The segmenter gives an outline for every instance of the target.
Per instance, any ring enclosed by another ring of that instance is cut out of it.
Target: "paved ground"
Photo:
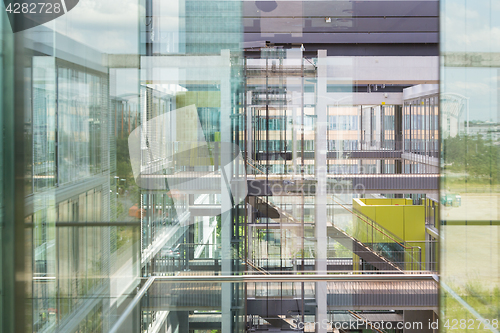
[[[442,218],[444,220],[500,220],[500,193],[461,193],[462,201],[462,205],[459,207],[442,207],[443,211]]]
[[[442,277],[447,283],[457,285],[464,285],[468,282],[476,282],[487,288],[492,288],[499,285],[500,279],[500,226],[494,225],[465,226],[461,225],[447,225],[441,227],[441,234],[444,238],[441,244],[442,255],[441,266]],[[474,221],[500,221],[500,193],[466,193],[462,195],[462,205],[458,207],[442,207],[442,219],[449,221],[461,221],[465,220]]]

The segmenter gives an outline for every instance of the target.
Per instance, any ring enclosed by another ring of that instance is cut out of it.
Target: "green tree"
[[[122,186],[128,187],[130,183],[134,180],[133,175],[130,159],[128,145],[128,138],[116,138],[116,154],[117,172],[117,176],[121,179],[127,179],[126,183]]]

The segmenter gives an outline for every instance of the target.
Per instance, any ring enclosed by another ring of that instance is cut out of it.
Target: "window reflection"
[[[2,45],[5,58],[3,84],[5,115],[2,163],[6,161],[0,208],[5,209],[5,222],[23,219],[24,224],[6,223],[2,244],[5,285],[25,297],[22,307],[3,286],[2,304],[15,304],[16,318],[7,305],[1,322],[25,323],[30,332],[180,332],[213,330],[225,332],[292,330],[295,322],[305,323],[309,331],[326,332],[330,329],[314,327],[314,322],[341,323],[362,319],[361,331],[369,329],[368,320],[379,322],[373,311],[398,323],[413,316],[424,321],[438,317],[438,259],[451,260],[446,253],[438,255],[440,209],[455,225],[457,214],[468,221],[480,215],[477,209],[461,209],[471,204],[471,180],[478,192],[495,189],[496,123],[494,93],[480,103],[489,116],[472,117],[468,106],[473,100],[469,87],[438,96],[438,9],[435,1],[385,3],[337,1],[234,1],[80,0],[75,8],[61,17],[12,37],[4,24]],[[24,180],[24,201],[12,205],[10,194],[17,193],[17,180]],[[453,231],[446,223],[445,237],[463,239],[462,229]],[[467,76],[458,68],[447,82],[454,82]],[[445,171],[444,186],[439,194],[440,165]],[[489,69],[478,74],[478,81],[497,72]],[[479,287],[465,284],[466,292],[484,292]],[[473,168],[471,157],[490,166]],[[11,116],[22,123],[12,132]],[[26,167],[13,171],[10,159]],[[488,207],[497,207],[493,197],[488,195]],[[442,270],[454,278],[455,271],[447,267]],[[495,208],[490,208],[487,215],[494,221]],[[19,140],[25,150],[14,152]],[[495,256],[477,251],[492,261]],[[483,243],[494,247],[495,238]],[[477,270],[494,275],[494,269]]]

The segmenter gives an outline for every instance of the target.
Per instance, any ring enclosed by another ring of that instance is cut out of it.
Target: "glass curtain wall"
[[[24,182],[23,163],[24,142],[22,133],[24,112],[22,107],[23,103],[23,70],[21,58],[16,58],[16,54],[22,56],[22,48],[18,46],[20,40],[13,35],[6,14],[1,14],[0,19],[0,123],[0,225],[0,287],[1,291],[0,302],[0,332],[30,331],[31,304],[24,301],[31,296],[30,276],[31,272],[31,255],[28,250],[31,245],[30,230],[25,229],[24,224],[22,201],[25,183],[30,181]]]
[[[44,24],[13,34],[2,15],[2,71],[3,145],[0,202],[3,222],[2,237],[2,324],[5,332],[234,332],[271,331],[328,332],[335,330],[374,331],[373,323],[423,321],[436,318],[438,287],[436,279],[436,219],[439,214],[436,170],[428,166],[438,157],[437,96],[421,94],[404,99],[404,90],[428,81],[437,83],[438,58],[422,41],[409,48],[399,37],[429,29],[438,21],[431,1],[393,2],[307,1],[81,0],[67,12]],[[442,147],[462,144],[461,130],[478,134],[491,124],[470,119],[460,126],[466,92],[449,93],[450,107],[445,107],[454,138]],[[476,135],[478,147],[495,148],[493,142]],[[468,176],[468,171],[455,171],[457,180]],[[400,332],[399,328],[385,327],[382,332]]]
[[[139,191],[133,180],[127,148],[128,133],[141,124],[137,116],[139,101],[138,68],[115,60],[139,56],[138,22],[140,5],[137,1],[120,2],[118,11],[114,6],[119,3],[83,1],[64,15],[52,21],[15,34],[23,55],[24,88],[20,90],[24,96],[24,129],[26,172],[24,207],[25,228],[30,236],[24,241],[26,257],[30,259],[32,270],[29,282],[33,294],[26,299],[31,306],[25,308],[29,332],[106,332],[112,329],[124,307],[128,295],[140,285],[140,219],[134,207],[140,207]],[[113,25],[109,22],[129,22],[126,26]],[[133,327],[140,328],[136,322]]]
[[[405,173],[437,173],[437,159],[439,156],[439,108],[438,102],[440,97],[436,94],[419,97],[415,99],[405,100],[403,108],[404,148],[404,152],[413,157],[418,157],[420,162],[427,161],[427,163],[414,163],[418,160],[411,161],[407,161],[403,167]],[[434,160],[436,163],[429,162]]]
[[[497,30],[500,11],[495,3],[472,3],[449,0],[443,0],[441,4],[441,115],[442,144],[441,167],[443,174],[441,185],[441,201],[442,205],[441,230],[443,237],[441,244],[441,308],[444,315],[442,332],[452,331],[455,324],[463,331],[498,331],[499,287],[499,266],[498,258],[500,247],[498,198],[499,156],[497,128],[500,121],[499,84],[499,63],[496,57],[499,51]]]

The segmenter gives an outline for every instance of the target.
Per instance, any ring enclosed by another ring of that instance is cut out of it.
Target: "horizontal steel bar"
[[[188,283],[199,282],[227,282],[231,283],[248,282],[302,282],[331,281],[364,281],[368,282],[375,281],[413,281],[432,280],[438,283],[438,276],[434,274],[372,274],[368,275],[354,274],[324,274],[290,275],[276,274],[278,275],[251,275],[229,276],[220,275],[210,276],[157,276],[155,282],[184,282]]]
[[[116,221],[110,222],[98,221],[100,222],[55,222],[55,227],[102,227],[121,226],[140,227],[141,224],[140,221],[128,221],[120,222]],[[25,228],[30,228],[34,227],[34,223],[25,223]],[[44,222],[47,224],[52,224],[49,222]]]
[[[141,300],[155,280],[155,277],[149,277],[145,282],[141,289],[138,292],[133,299],[129,304],[123,313],[115,324],[111,329],[109,332],[111,333],[115,333],[120,332],[120,328],[132,312],[136,306]]]

